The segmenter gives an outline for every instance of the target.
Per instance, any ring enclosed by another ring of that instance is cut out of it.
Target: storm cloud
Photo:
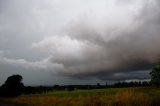
[[[67,2],[64,0],[29,1],[17,1],[13,2],[9,1],[3,1],[0,11],[1,12],[0,17],[0,64],[7,64],[11,66],[22,67],[32,70],[43,70],[46,72],[51,73],[55,76],[67,77],[77,79],[92,79],[96,78],[102,80],[122,80],[139,79],[137,80],[149,79],[149,72],[151,71],[153,64],[160,60],[160,8],[160,2],[157,0],[112,0],[108,1],[104,0],[99,1],[93,0],[86,1],[84,0],[70,0]]]
[[[51,53],[50,62],[54,64],[55,63],[62,64],[64,67],[64,69],[59,71],[60,74],[75,77],[81,78],[86,77],[97,77],[101,79],[116,79],[120,80],[131,79],[140,79],[149,78],[149,75],[147,75],[153,64],[160,60],[160,47],[159,49],[160,42],[160,14],[159,1],[146,0],[148,1],[143,1],[141,5],[132,9],[132,5],[129,9],[125,7],[131,5],[130,2],[124,5],[120,5],[115,1],[113,4],[114,11],[109,12],[107,7],[101,7],[104,8],[100,11],[96,9],[84,15],[77,17],[69,22],[65,27],[63,31],[64,35],[60,35],[49,37],[37,43],[33,43],[32,47],[37,48],[43,51],[47,51]],[[138,74],[132,74],[136,72]],[[143,72],[145,74],[139,74]]]

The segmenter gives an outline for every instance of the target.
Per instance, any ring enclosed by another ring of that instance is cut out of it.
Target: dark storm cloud
[[[90,13],[75,20],[66,25],[67,29],[65,29],[65,36],[61,36],[51,37],[40,42],[36,44],[33,44],[33,47],[38,48],[45,49],[46,45],[48,45],[49,49],[53,50],[53,55],[50,59],[50,62],[54,63],[58,63],[64,65],[64,69],[58,72],[63,75],[71,76],[75,78],[92,77],[96,77],[100,79],[120,80],[135,79],[145,79],[149,78],[149,71],[145,70],[151,70],[153,64],[160,60],[160,47],[159,49],[160,42],[160,8],[159,1],[147,0],[149,1],[143,1],[143,6],[136,11],[128,11],[126,13],[122,13],[118,14],[110,13],[113,15],[113,19],[109,19],[108,14],[104,13]],[[116,9],[123,9],[121,6]],[[56,41],[57,38],[60,41]],[[130,14],[129,12],[134,12]]]
[[[64,0],[36,0],[32,1],[24,0],[1,0],[0,7],[0,65],[13,67],[27,70],[44,70],[44,72],[48,72],[53,74],[53,77],[57,76],[63,76],[62,79],[67,77],[83,79],[96,78],[104,80],[116,80],[139,79],[145,79],[149,78],[149,72],[155,62],[159,61],[160,57],[160,47],[159,49],[160,41],[160,2],[157,0],[108,0],[110,1],[103,0],[99,1],[95,0],[68,0],[67,2]]]

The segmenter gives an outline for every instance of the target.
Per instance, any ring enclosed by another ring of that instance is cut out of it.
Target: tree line
[[[114,85],[108,85],[106,82],[106,85],[102,85],[99,83],[96,84],[98,85],[67,85],[59,86],[61,85],[47,86],[39,86],[35,87],[31,86],[24,86],[23,82],[22,81],[23,77],[20,75],[13,75],[7,78],[7,79],[4,84],[0,87],[0,97],[13,97],[18,96],[22,94],[35,94],[46,93],[50,91],[58,90],[62,90],[71,91],[79,89],[97,89],[110,88],[114,88],[131,87],[149,87],[154,86],[159,87],[160,83],[160,64],[156,64],[153,68],[151,72],[150,73],[151,77],[151,81],[146,81],[140,82],[142,81],[136,82],[137,81],[125,82],[119,82],[112,84]]]

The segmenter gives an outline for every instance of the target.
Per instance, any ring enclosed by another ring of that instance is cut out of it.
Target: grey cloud
[[[0,65],[5,66],[16,67],[15,70],[19,68],[27,70],[44,70],[44,72],[48,72],[53,74],[53,78],[55,75],[62,76],[65,80],[65,77],[84,79],[90,79],[115,80],[140,79],[145,79],[150,78],[148,74],[152,67],[152,65],[160,59],[160,37],[159,33],[160,25],[160,2],[157,0],[108,0],[110,1],[102,0],[97,2],[97,0],[68,0],[67,2],[64,0],[36,0],[32,1],[24,0],[1,0],[0,3]]]
[[[87,77],[92,78],[93,76],[97,77],[102,80],[118,81],[135,80],[141,80],[148,79],[150,78],[149,74],[150,70],[138,70],[134,71],[123,71],[111,72],[105,73],[107,72],[95,73],[91,75],[89,75],[83,76],[85,75],[81,76],[78,76],[78,78],[83,79],[85,77]]]
[[[34,47],[43,49],[47,47],[49,51],[53,51],[53,54],[50,59],[50,63],[58,63],[64,66],[63,70],[58,71],[60,74],[70,76],[75,78],[82,77],[96,77],[100,79],[110,79],[114,80],[115,79],[119,80],[132,79],[145,79],[149,78],[148,71],[145,70],[150,70],[155,62],[159,61],[160,57],[160,47],[159,49],[160,41],[160,37],[159,33],[160,33],[159,27],[160,17],[159,5],[158,1],[152,2],[149,0],[143,4],[143,8],[138,9],[135,13],[129,14],[130,10],[125,13],[118,14],[116,18],[121,18],[113,21],[112,19],[107,20],[108,14],[102,14],[97,13],[97,16],[93,17],[90,14],[79,18],[66,25],[67,29],[64,31],[66,35],[70,41],[74,46],[68,45],[65,41],[61,40],[57,41],[54,38],[50,37],[47,39],[52,39],[47,42],[42,41],[38,43],[34,43]],[[67,52],[69,51],[78,47],[77,51],[71,52]],[[63,39],[66,38],[62,35],[63,36],[59,36],[59,39]],[[100,15],[105,16],[99,19],[98,16]],[[113,20],[116,16],[113,12]],[[72,42],[77,42],[77,45],[76,45]],[[50,47],[46,45],[51,44]],[[123,7],[117,7],[121,9]],[[66,48],[68,49],[63,49],[63,47]],[[58,46],[54,45],[58,44]]]
[[[38,61],[30,61],[23,59],[15,59],[6,57],[2,54],[4,54],[3,51],[0,51],[0,64],[7,65],[14,67],[19,67],[30,70],[35,71],[39,70],[48,71],[51,69],[55,69],[56,70],[61,69],[64,67],[60,64],[50,64],[49,60],[47,59],[42,60]]]

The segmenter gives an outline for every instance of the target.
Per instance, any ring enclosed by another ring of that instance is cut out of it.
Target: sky
[[[23,76],[23,81],[25,85],[32,85],[77,84],[91,84],[120,81],[137,80],[146,80],[150,79],[149,74],[154,64],[160,60],[160,5],[159,0],[0,0],[0,85],[3,84],[6,78],[14,74],[19,74]]]

